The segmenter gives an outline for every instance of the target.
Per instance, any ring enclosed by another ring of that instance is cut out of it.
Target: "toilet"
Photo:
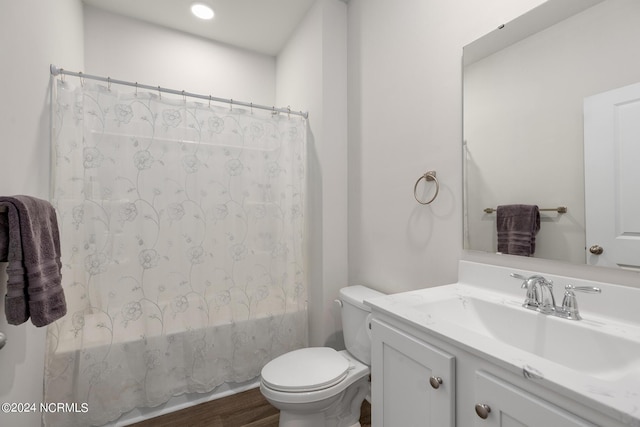
[[[262,370],[260,389],[264,397],[280,411],[279,427],[360,427],[359,419],[362,402],[370,394],[371,333],[369,324],[371,315],[369,307],[363,304],[364,300],[385,295],[367,287],[358,285],[342,288],[339,293],[344,338],[346,350],[338,351],[328,347],[313,347],[296,350],[280,356],[266,364]]]

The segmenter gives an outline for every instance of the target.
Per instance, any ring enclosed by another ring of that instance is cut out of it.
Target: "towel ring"
[[[438,194],[439,190],[439,182],[436,176],[436,171],[428,171],[417,180],[414,186],[414,197],[418,203],[425,205],[429,204],[434,201]],[[436,186],[435,193],[431,199],[427,201],[422,201],[418,198],[417,193],[417,189],[419,182],[424,179],[426,181],[434,181]]]

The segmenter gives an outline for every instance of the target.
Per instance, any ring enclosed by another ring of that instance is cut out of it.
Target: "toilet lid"
[[[261,373],[263,383],[269,388],[280,391],[297,392],[314,391],[330,387],[342,381],[347,375],[349,368],[349,362],[334,349],[326,347],[313,347],[293,351],[280,356],[266,364]]]

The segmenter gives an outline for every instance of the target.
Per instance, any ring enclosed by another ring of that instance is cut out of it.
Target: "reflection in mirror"
[[[465,193],[464,248],[497,253],[496,213],[484,211],[499,205],[518,204],[537,205],[541,208],[567,207],[567,212],[541,211],[541,225],[537,236],[534,257],[570,262],[606,265],[598,255],[590,254],[586,248],[597,243],[586,241],[586,223],[598,223],[598,219],[586,222],[584,164],[584,131],[583,106],[585,98],[640,81],[640,57],[637,53],[637,42],[640,38],[640,2],[633,0],[549,0],[526,14],[464,48],[464,109],[463,113]]]

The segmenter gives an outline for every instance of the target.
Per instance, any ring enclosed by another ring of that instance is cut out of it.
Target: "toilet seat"
[[[350,355],[345,349],[337,353],[348,361],[349,366],[347,370],[346,377],[332,386],[313,391],[303,392],[297,392],[279,391],[269,387],[262,378],[260,388],[263,395],[272,404],[282,410],[283,406],[296,405],[314,405],[324,400],[340,397],[343,392],[354,383],[362,380],[367,381],[370,373],[370,368]]]
[[[266,364],[262,370],[262,382],[268,387],[277,391],[297,393],[316,391],[331,387],[346,379],[350,366],[349,361],[333,348],[325,347],[311,347],[293,351],[278,357]]]

